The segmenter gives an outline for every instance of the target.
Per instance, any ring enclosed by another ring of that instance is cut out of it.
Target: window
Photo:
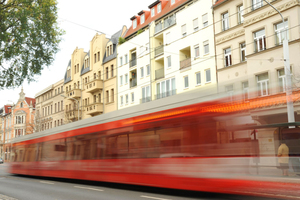
[[[125,84],[129,83],[128,82],[128,74],[125,74]]]
[[[126,65],[128,62],[128,56],[127,54],[124,56],[125,62]]]
[[[147,74],[145,75],[149,76],[150,74],[150,65],[147,65],[146,68],[146,72]]]
[[[182,36],[186,36],[187,32],[186,34],[186,24],[184,24],[185,25],[182,25],[181,29],[182,33]]]
[[[228,85],[230,86],[225,86],[225,88],[227,95],[230,99],[232,102],[233,98],[233,85]]]
[[[206,42],[203,42],[204,51],[204,55],[210,54],[209,53],[209,41],[204,41]]]
[[[203,27],[207,27],[208,25],[208,17],[207,13],[203,15],[202,18]]]
[[[114,102],[114,89],[111,89],[111,102]]]
[[[194,47],[195,53],[195,58],[199,57],[199,45],[197,45]]]
[[[263,0],[252,0],[252,10],[258,9],[259,8],[263,6]]]
[[[134,101],[134,93],[131,93],[131,98],[133,104]]]
[[[144,67],[142,67],[140,68],[141,72],[141,78],[145,77],[144,76]]]
[[[145,86],[147,87],[143,87],[142,90],[142,98],[141,102],[143,103],[148,102],[151,100],[150,97],[150,86]]]
[[[243,5],[241,5],[237,7],[238,11],[238,24],[239,24],[243,23],[244,19],[243,15],[244,13],[243,9]]]
[[[286,90],[286,82],[285,69],[283,69],[285,68],[281,69],[277,71],[278,75],[279,83],[279,91],[281,92],[285,92]],[[291,67],[290,69],[290,74],[292,74]]]
[[[151,10],[151,16],[152,18],[155,14],[155,8],[154,6]]]
[[[108,74],[109,72],[108,67],[106,67],[106,79],[108,79]]]
[[[228,48],[224,50],[224,55],[225,63],[225,67],[231,66],[232,65],[231,52],[231,48]]]
[[[107,89],[106,94],[106,102],[109,103],[109,91]]]
[[[133,22],[133,28],[134,30],[137,26],[137,19],[134,19]]]
[[[206,72],[206,83],[212,82],[211,81],[211,76],[210,69],[208,69],[204,72]]]
[[[114,46],[110,45],[110,55],[114,54],[113,53],[113,47]],[[100,53],[98,54],[100,55]],[[100,58],[100,56],[98,57]],[[100,61],[100,60],[99,59],[99,61]]]
[[[175,0],[171,0],[171,5],[175,3]]]
[[[122,106],[124,102],[123,101],[123,96],[120,97],[121,105]]]
[[[265,31],[263,28],[262,30],[260,30],[254,33],[254,38],[255,52],[258,52],[266,49]]]
[[[249,89],[248,82],[247,80],[246,82],[244,82],[242,83],[243,95],[244,100],[248,99],[249,97],[249,91],[248,87]]]
[[[161,3],[157,5],[157,13],[160,13],[161,11]]]
[[[98,62],[97,61],[96,56],[96,52],[94,55],[94,63]],[[76,68],[75,71],[76,73]]]
[[[98,61],[100,61],[100,52],[98,52]]]
[[[120,86],[124,85],[123,84],[123,76],[120,76]]]
[[[185,76],[184,79],[184,86],[185,90],[187,88],[189,88],[189,81],[188,76]]]
[[[168,56],[167,59],[167,64],[168,68],[171,67],[171,56]]]
[[[124,65],[123,64],[123,59],[124,58],[120,57],[120,66]],[[127,55],[126,54],[126,56],[127,56]]]
[[[159,83],[158,82],[156,86],[157,96],[156,98],[158,99],[173,95],[177,94],[176,93],[176,91],[175,78],[170,78],[172,79],[165,80]]]
[[[146,53],[148,53],[148,51],[149,47],[148,49],[149,43],[146,43],[145,48]]]
[[[201,74],[202,73],[198,72],[196,74],[196,85],[201,85]]]
[[[241,43],[240,46],[241,61],[242,62],[246,60],[246,55],[245,57],[246,53],[246,44],[245,43]]]
[[[140,24],[143,24],[145,21],[145,14],[142,14],[140,20]]]
[[[23,103],[21,101],[20,106],[22,109],[23,107]]]
[[[114,67],[115,66],[111,65],[111,77],[115,76],[114,75]]]
[[[258,96],[267,96],[269,94],[268,89],[268,73],[263,73],[265,74],[257,75],[256,79],[257,77]]]
[[[222,14],[222,30],[224,31],[228,29],[229,29],[229,15],[227,11],[226,13]]]
[[[125,95],[126,104],[128,104],[129,100],[128,98],[128,94]]]
[[[278,45],[282,44],[283,40],[285,37],[285,33],[286,31],[286,35],[287,39],[289,39],[288,34],[288,21],[283,22],[285,23],[282,22],[275,25],[276,44]]]
[[[193,20],[193,25],[194,31],[197,31],[199,27],[198,26],[198,18],[197,18]]]

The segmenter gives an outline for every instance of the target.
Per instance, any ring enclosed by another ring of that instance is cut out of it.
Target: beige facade
[[[35,132],[37,132],[53,128],[64,124],[64,108],[63,101],[64,97],[62,97],[63,93],[63,80],[60,80],[41,91],[39,92],[35,95],[36,101],[35,127]]]

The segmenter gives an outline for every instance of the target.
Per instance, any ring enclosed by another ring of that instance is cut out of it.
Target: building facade
[[[64,97],[60,95],[64,95],[63,84],[63,80],[61,80],[49,86],[35,95],[36,103],[35,124],[35,132],[37,132],[49,129],[65,124],[64,117],[64,105],[63,103]]]

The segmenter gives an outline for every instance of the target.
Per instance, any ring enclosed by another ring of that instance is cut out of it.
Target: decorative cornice
[[[278,14],[276,10],[270,8],[270,10],[254,17],[250,19],[244,21],[244,27],[245,27],[267,18],[273,15]],[[300,5],[300,4],[299,0],[292,0],[282,5],[277,7],[277,11],[278,10],[281,12],[290,8],[297,5]]]
[[[228,35],[217,40],[216,39],[216,43],[217,45],[232,39],[240,36],[245,34],[245,29],[241,29],[243,30],[240,30],[231,34]]]

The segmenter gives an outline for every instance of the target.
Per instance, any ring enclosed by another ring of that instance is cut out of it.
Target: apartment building
[[[288,40],[290,68],[294,92],[298,91],[300,70],[299,64],[300,36],[299,32],[300,16],[300,1],[288,0],[282,1],[280,0],[268,1],[283,15],[284,23],[279,13],[263,0],[217,0],[213,6],[215,34],[216,47],[217,72],[219,92],[224,92],[231,100],[238,99],[260,98],[262,102],[271,96],[285,95],[285,85],[286,80],[284,67],[283,40],[286,28]],[[287,122],[287,108],[285,103],[277,103],[273,105],[258,109],[250,113],[251,117],[247,119],[243,118],[243,124],[270,124]],[[261,154],[270,155],[278,148],[280,136],[280,130],[272,130],[258,133],[257,138],[260,146]],[[295,118],[297,122],[300,118],[298,114],[300,109],[299,99],[294,101]],[[249,132],[238,136],[244,138],[254,138],[253,133]],[[273,164],[276,160],[272,160]]]
[[[65,123],[64,118],[64,103],[63,105],[64,97],[61,95],[64,95],[63,84],[63,79],[51,85],[39,92],[35,95],[36,102],[35,123],[35,132],[37,132],[53,128],[64,124]]]
[[[158,0],[148,6],[148,11],[142,10],[131,18],[132,25],[128,30],[125,36],[126,42],[118,46],[118,58],[119,66],[118,70],[119,82],[119,109],[146,102],[153,100],[161,99],[169,96],[199,88],[204,95],[212,94],[217,92],[216,75],[216,67],[214,55],[214,33],[212,24],[213,19],[211,11],[212,2],[208,1],[186,0],[174,0],[170,1],[162,0]]]

